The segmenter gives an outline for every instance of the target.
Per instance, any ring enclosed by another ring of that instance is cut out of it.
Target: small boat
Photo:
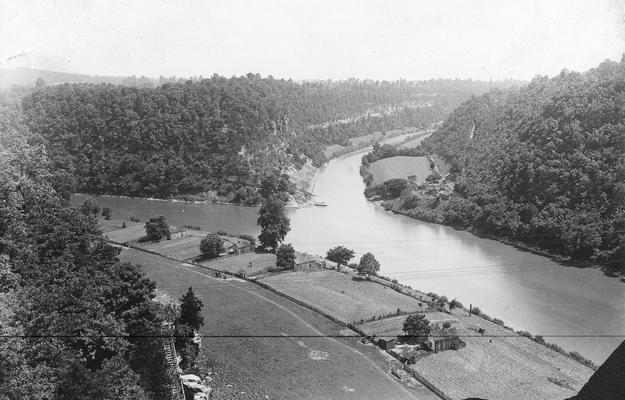
[[[324,202],[315,202],[314,205],[318,207],[327,207],[327,204]]]

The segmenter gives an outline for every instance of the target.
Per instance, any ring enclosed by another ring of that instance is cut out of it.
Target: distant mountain
[[[81,74],[60,72],[29,68],[2,68],[0,71],[0,90],[9,88],[14,85],[31,87],[36,85],[38,79],[42,79],[46,85],[54,85],[64,83],[109,83],[119,85],[139,87],[151,87],[158,84],[158,80],[144,77],[126,76],[104,76]]]

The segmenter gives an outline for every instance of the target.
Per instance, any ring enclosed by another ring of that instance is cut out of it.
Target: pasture
[[[220,270],[224,270],[231,273],[237,273],[241,270],[245,272],[247,276],[251,276],[266,272],[276,267],[276,255],[271,253],[245,253],[245,254],[223,257],[201,262],[201,265],[211,268]]]
[[[384,316],[394,313],[399,309],[403,312],[413,312],[423,309],[417,300],[397,292],[385,286],[367,281],[355,280],[349,275],[330,270],[321,270],[309,272],[290,272],[263,277],[261,281],[271,287],[292,297],[311,305],[345,323],[352,323],[380,316]]]
[[[199,248],[202,237],[198,236],[189,235],[183,237],[170,240],[162,240],[158,242],[133,243],[138,247],[180,260],[190,260],[199,257],[201,253]]]
[[[104,237],[109,240],[116,243],[124,243],[138,240],[146,234],[145,229],[145,223],[137,223],[129,221],[111,220],[107,221],[107,220],[100,219],[100,225],[104,233]],[[126,222],[126,228],[122,228],[122,222]]]
[[[379,160],[373,163],[368,167],[368,171],[373,175],[373,184],[381,184],[390,179],[397,178],[401,178],[405,179],[409,176],[416,175],[416,184],[424,183],[426,178],[431,173],[429,160],[425,157],[396,156]]]
[[[387,363],[383,355],[372,347],[361,344],[354,338],[335,339],[343,328],[324,317],[254,284],[236,279],[224,280],[213,278],[211,272],[194,266],[133,249],[126,249],[119,255],[120,260],[141,264],[148,278],[156,281],[158,289],[178,300],[191,285],[204,306],[205,325],[201,328],[202,340],[202,354],[211,366],[215,398],[224,399],[360,399],[413,399],[425,389],[408,389],[390,376],[385,370]]]

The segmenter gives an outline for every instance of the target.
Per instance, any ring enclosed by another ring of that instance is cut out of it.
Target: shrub
[[[136,217],[132,216],[130,218],[131,223],[132,222],[140,222],[140,219]]]
[[[476,315],[481,315],[481,311],[478,306],[473,306],[471,309],[471,314]]]

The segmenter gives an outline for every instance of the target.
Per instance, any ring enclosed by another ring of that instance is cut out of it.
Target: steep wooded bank
[[[456,183],[452,196],[423,196],[413,193],[406,193],[392,205],[396,211],[421,219],[466,228],[519,242],[576,260],[603,263],[609,271],[625,272],[625,62],[605,62],[587,73],[564,72],[553,78],[537,77],[525,89],[510,91],[494,91],[467,101],[451,114],[438,131],[422,143],[425,149],[440,156],[452,166],[446,181]]]
[[[258,203],[257,186],[266,171],[283,170],[288,164],[300,167],[308,160],[319,166],[326,160],[320,148],[364,133],[408,126],[426,126],[441,119],[472,93],[482,93],[493,86],[514,84],[446,80],[419,82],[385,82],[357,81],[297,83],[250,74],[228,79],[216,76],[210,79],[165,84],[156,88],[141,88],[100,84],[66,84],[35,90],[22,101],[27,127],[41,136],[55,169],[76,178],[76,189],[83,192],[166,198],[202,193],[221,200],[249,204]]]
[[[153,301],[155,285],[145,277],[139,266],[122,263],[117,259],[117,251],[104,240],[96,218],[90,210],[70,206],[68,198],[55,190],[56,183],[62,182],[61,177],[50,172],[50,163],[42,147],[29,145],[27,141],[31,136],[21,121],[18,107],[10,100],[0,97],[0,399],[44,399],[67,400],[81,398],[97,399],[130,398],[139,400],[168,399],[171,391],[163,347],[164,308]]]

